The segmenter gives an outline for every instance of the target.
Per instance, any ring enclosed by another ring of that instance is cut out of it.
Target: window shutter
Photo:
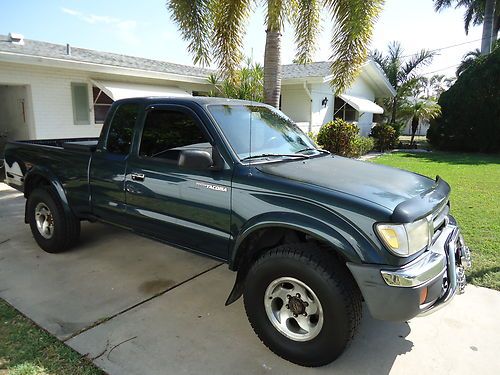
[[[71,83],[72,101],[73,107],[74,125],[85,125],[90,124],[89,99],[88,85],[85,83]]]

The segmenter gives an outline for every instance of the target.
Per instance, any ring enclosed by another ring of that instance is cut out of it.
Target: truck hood
[[[367,200],[394,211],[400,203],[422,199],[436,187],[437,183],[433,180],[418,174],[390,167],[337,156],[330,155],[321,157],[315,157],[305,160],[290,161],[264,164],[259,165],[258,168],[261,172],[289,179],[322,187],[351,195]],[[438,200],[442,201],[444,197],[442,193]]]

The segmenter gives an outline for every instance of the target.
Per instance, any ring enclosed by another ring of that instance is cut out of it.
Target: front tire
[[[27,202],[27,209],[28,221],[34,238],[38,245],[45,251],[49,253],[58,253],[63,252],[71,248],[78,240],[80,232],[80,221],[73,213],[65,211],[57,194],[51,187],[45,187],[41,188],[36,188],[29,196]]]
[[[253,264],[246,278],[244,294],[244,305],[249,320],[254,330],[263,343],[276,354],[289,361],[306,367],[318,367],[328,364],[340,356],[352,338],[360,321],[362,310],[360,293],[351,275],[335,256],[329,252],[310,244],[286,244],[267,251]]]

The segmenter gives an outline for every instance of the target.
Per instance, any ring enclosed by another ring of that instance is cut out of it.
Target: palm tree
[[[461,62],[456,71],[456,74],[457,78],[461,74],[471,66],[473,65],[477,58],[481,57],[481,53],[480,49],[476,49],[472,51],[470,51],[464,55]]]
[[[437,117],[441,114],[441,108],[437,102],[433,99],[418,99],[407,99],[402,107],[402,112],[405,117],[411,119],[411,135],[410,146],[414,146],[414,139],[419,125],[421,121],[428,121]]]
[[[471,24],[471,21],[473,25],[479,25],[483,24],[483,28],[481,48],[482,55],[490,53],[493,43],[497,39],[500,27],[500,0],[434,0],[434,4],[436,11],[440,11],[455,4],[455,7],[465,7],[466,9],[464,16],[465,31],[467,35]]]
[[[207,81],[214,88],[210,91],[209,96],[219,96],[229,98],[257,101],[260,102],[263,100],[263,75],[264,71],[262,66],[257,63],[253,63],[250,59],[246,59],[246,64],[242,69],[238,70],[232,79],[226,78],[222,78],[213,73],[208,76]]]
[[[321,14],[328,14],[334,23],[331,40],[332,57],[331,58],[332,84],[337,92],[341,92],[350,85],[357,75],[368,54],[368,46],[372,35],[374,24],[381,10],[384,0],[265,0],[266,16],[266,41],[264,61],[264,102],[278,107],[281,88],[281,37],[285,23],[290,22],[295,32],[296,60],[301,63],[310,63],[315,50],[320,29]],[[232,78],[242,60],[242,47],[245,30],[245,24],[251,12],[262,1],[252,0],[168,0],[167,5],[185,40],[189,42],[188,49],[194,56],[194,62],[207,66],[213,60],[226,77]]]
[[[404,51],[399,42],[394,42],[389,43],[387,56],[378,50],[373,51],[370,55],[373,60],[381,67],[391,84],[396,90],[396,95],[391,101],[390,105],[391,113],[390,124],[396,124],[397,114],[399,101],[409,95],[412,89],[418,82],[418,70],[422,67],[429,64],[435,55],[435,53],[427,50],[422,50],[413,55],[405,56]]]

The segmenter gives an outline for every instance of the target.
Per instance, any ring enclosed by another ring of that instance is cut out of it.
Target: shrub
[[[334,154],[345,156],[350,156],[352,153],[354,145],[354,140],[358,134],[359,128],[354,124],[349,123],[341,119],[336,119],[324,125],[320,130],[317,136],[317,141],[320,146]]]
[[[373,138],[365,137],[364,137],[357,135],[354,139],[353,144],[353,148],[352,152],[350,156],[354,157],[358,157],[366,154],[371,151],[374,147],[374,142]]]
[[[375,148],[382,152],[394,148],[396,144],[398,137],[396,130],[391,126],[387,124],[376,124],[372,129],[370,136],[375,139]]]
[[[438,102],[441,107],[442,112],[441,116],[431,122],[427,135],[428,140],[434,148],[453,151],[486,152],[500,152],[500,48],[496,48],[490,55],[479,58],[459,76],[455,84],[441,95]]]
[[[314,132],[310,131],[307,134],[308,137],[312,140],[313,140],[314,143],[317,143],[317,136]]]

